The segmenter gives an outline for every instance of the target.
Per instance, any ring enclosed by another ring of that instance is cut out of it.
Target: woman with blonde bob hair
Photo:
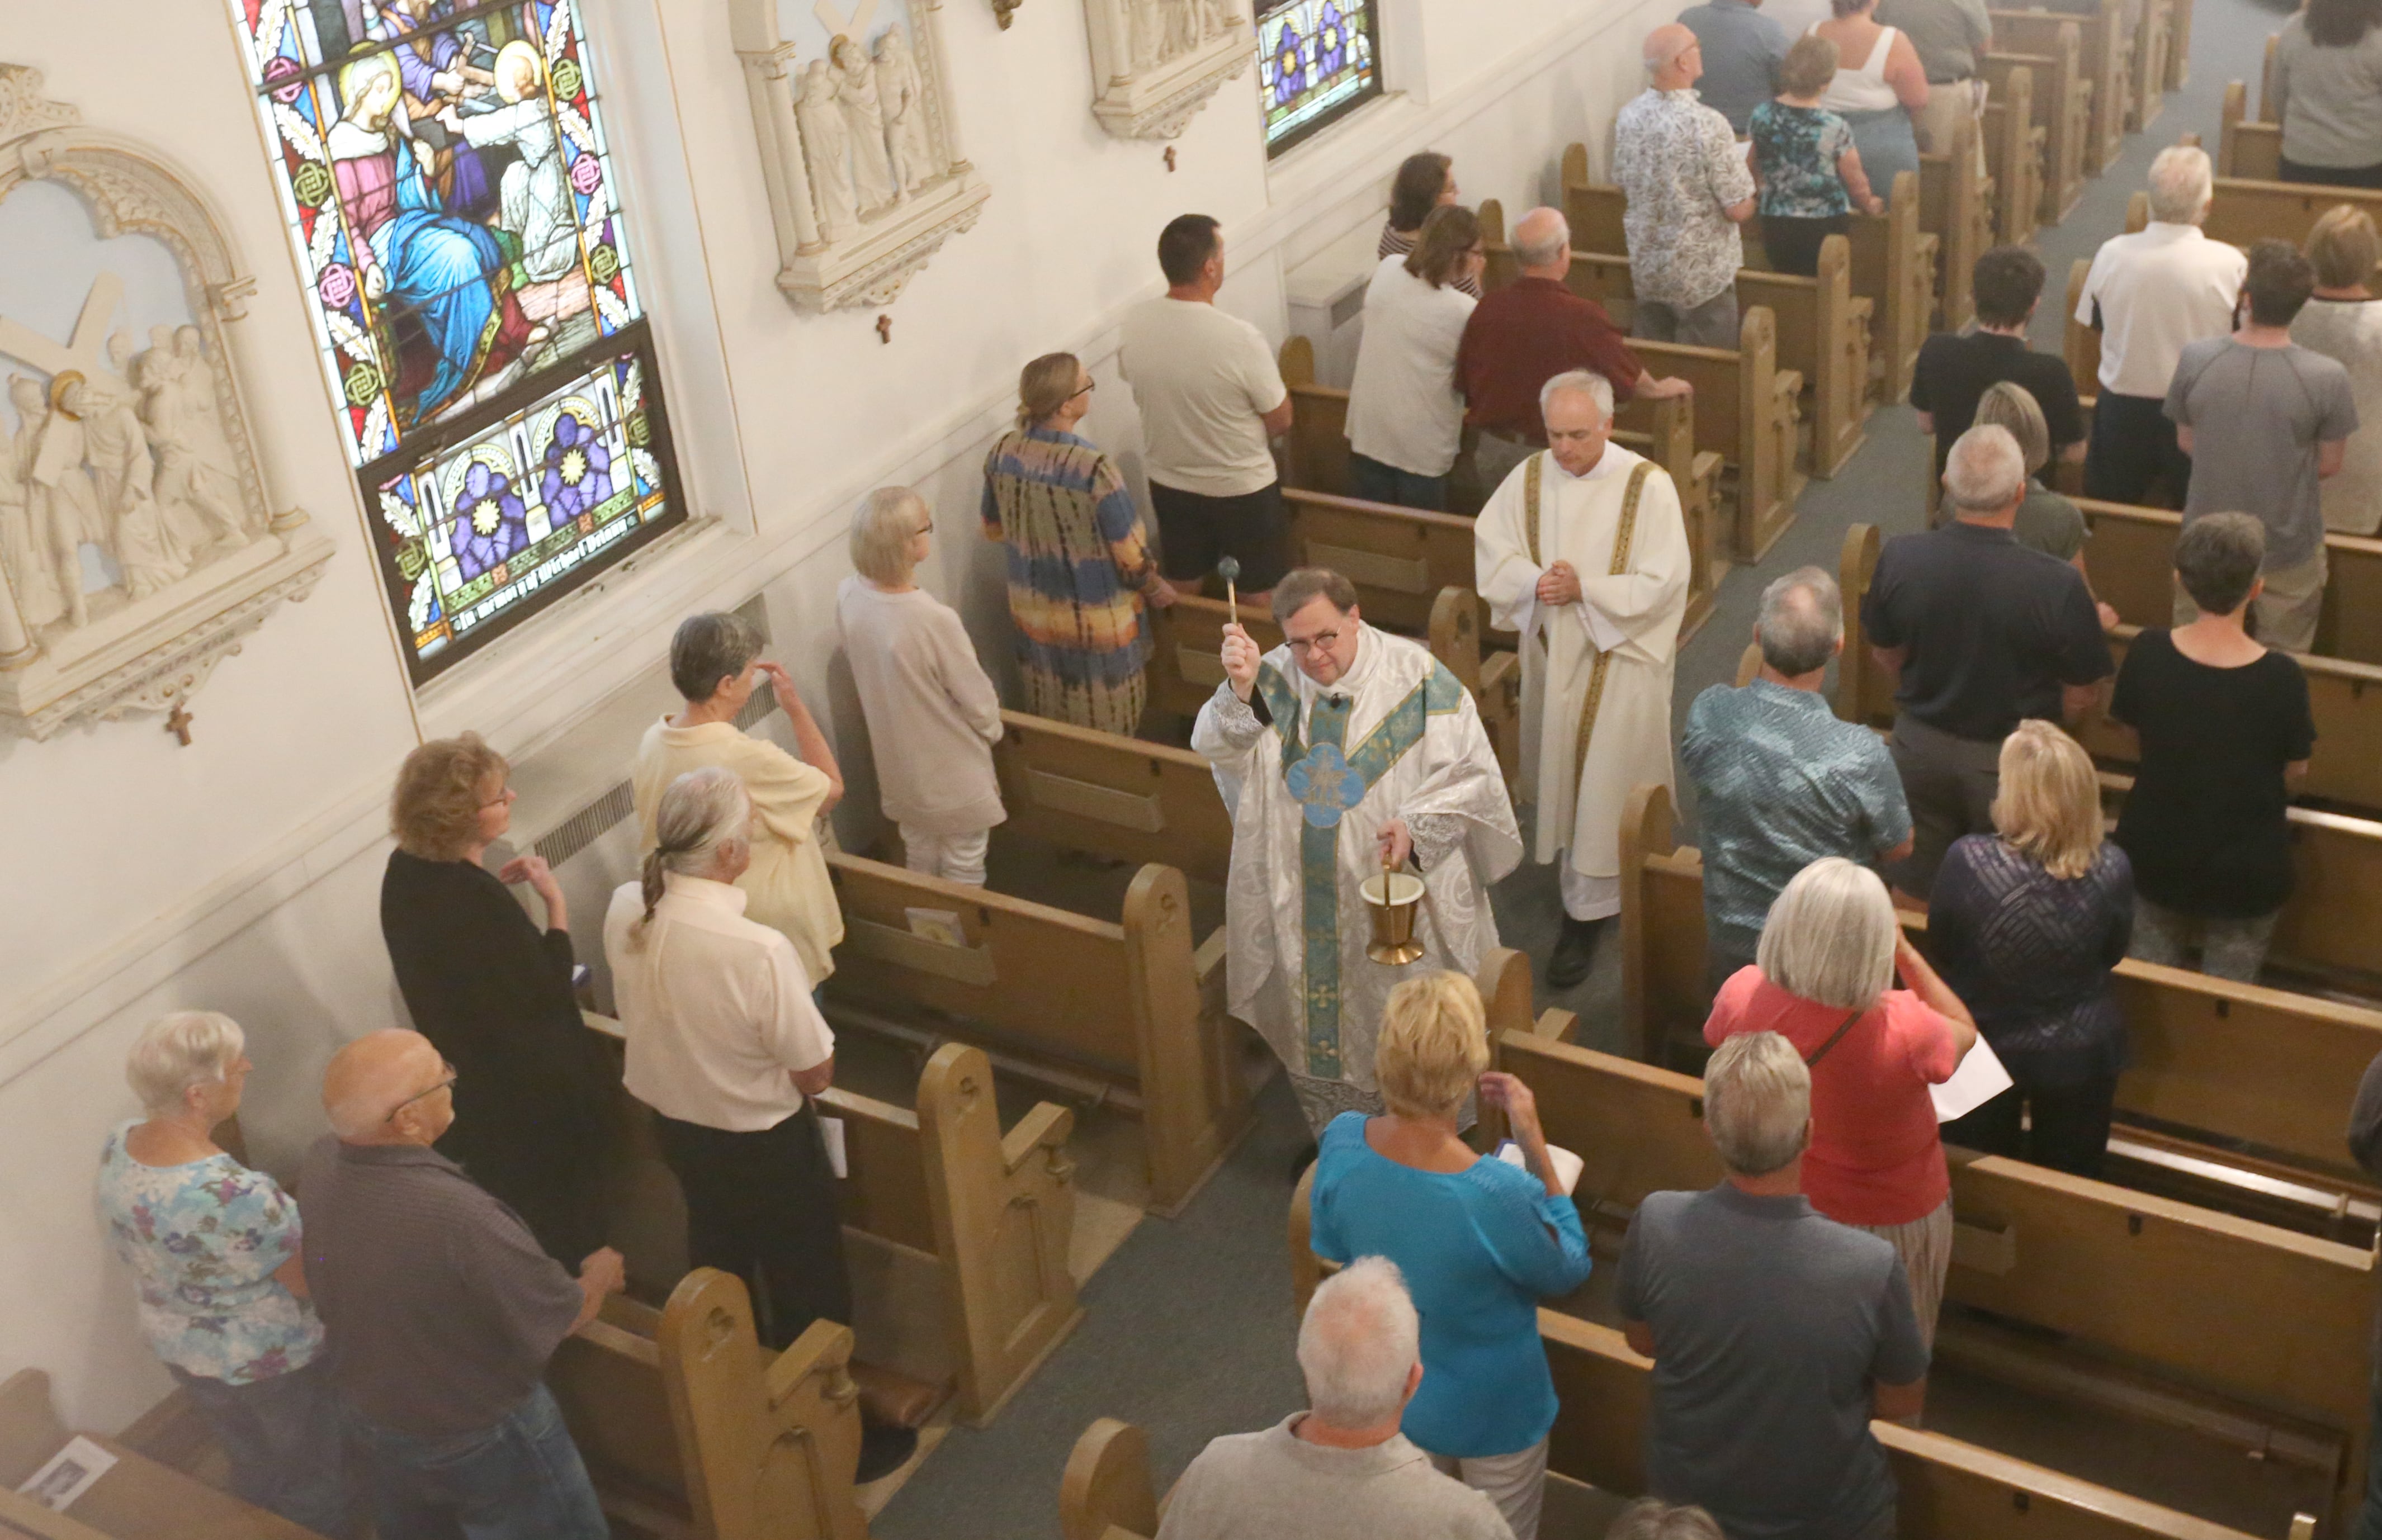
[[[2321,510],[2327,529],[2370,537],[2382,529],[2382,302],[2369,287],[2378,262],[2382,263],[2382,241],[2372,215],[2363,208],[2342,202],[2317,218],[2302,245],[2316,273],[2313,296],[2290,324],[2291,341],[2339,361],[2349,372],[2360,427],[2348,437],[2340,471],[2320,483]]]
[[[2006,739],[1999,756],[1999,792],[1991,808],[1995,834],[1968,836],[1952,844],[1933,892],[1930,940],[1947,979],[1974,1012],[1980,1030],[2013,1077],[2013,1087],[1941,1131],[1954,1143],[2089,1177],[2100,1175],[2116,1084],[2125,1056],[2124,1026],[2110,972],[2128,952],[2135,903],[2131,869],[2123,849],[2105,840],[2097,779],[2090,758],[2076,741],[2048,721],[2029,719]]]
[[[612,1079],[581,1018],[574,981],[576,966],[566,898],[546,861],[534,853],[517,855],[491,874],[482,858],[509,831],[514,801],[505,758],[473,733],[421,743],[402,762],[391,801],[391,825],[398,847],[388,857],[381,894],[380,926],[411,1022],[456,1069],[456,1124],[438,1147],[518,1213],[551,1256],[572,1268],[605,1242],[603,1191]],[[524,883],[539,897],[546,920],[542,928],[507,889]]]
[[[200,1412],[229,1460],[232,1490],[241,1498],[325,1536],[345,1537],[356,1533],[343,1462],[339,1409],[321,1355],[325,1330],[307,1302],[298,1205],[270,1176],[250,1168],[215,1142],[216,1128],[238,1112],[250,1065],[241,1027],[220,1012],[186,1010],[165,1015],[145,1029],[128,1055],[126,1075],[145,1116],[119,1123],[106,1141],[100,1165],[97,1200],[117,1253],[135,1278],[141,1334]]]
[[[1589,1276],[1590,1257],[1577,1208],[1555,1179],[1529,1088],[1510,1075],[1492,1071],[1483,1000],[1470,978],[1443,970],[1407,979],[1389,994],[1372,1065],[1386,1113],[1344,1112],[1326,1128],[1310,1178],[1311,1245],[1319,1255],[1344,1263],[1368,1255],[1386,1256],[1403,1272],[1422,1321],[1423,1380],[1404,1415],[1400,1430],[1446,1471],[1493,1497],[1518,1540],[1535,1537],[1556,1399],[1535,1322],[1538,1299],[1569,1293]],[[1478,1155],[1459,1136],[1466,1102],[1478,1091],[1480,1101],[1504,1111],[1522,1163]]]
[[[1037,357],[1021,371],[1017,427],[996,441],[986,459],[980,518],[985,537],[1006,544],[1009,602],[1015,630],[1014,652],[1028,712],[1123,737],[1135,734],[1147,701],[1146,666],[1153,645],[1143,620],[1145,605],[1171,605],[1176,593],[1159,572],[1144,518],[1117,462],[1077,432],[1092,403],[1096,381],[1074,355],[1062,352]]]
[[[1976,1025],[1960,999],[1902,935],[1887,888],[1875,873],[1848,860],[1830,856],[1811,863],[1788,883],[1768,912],[1754,964],[1731,976],[1719,990],[1703,1037],[1713,1048],[1745,1033],[1776,1032],[1804,1058],[1811,1070],[1812,1137],[1803,1166],[1804,1192],[1820,1214],[1888,1240],[1904,1265],[1922,1332],[1931,1342],[1948,1262],[1952,1230],[1948,1179],[1929,1087],[1948,1080],[1976,1040]]]
[[[923,498],[908,487],[884,487],[872,492],[854,517],[849,544],[855,569],[838,588],[838,625],[867,725],[878,778],[881,811],[899,827],[908,869],[967,886],[984,886],[989,829],[1006,818],[989,747],[1002,736],[1000,699],[957,613],[918,586],[915,574],[928,554],[934,519]]]

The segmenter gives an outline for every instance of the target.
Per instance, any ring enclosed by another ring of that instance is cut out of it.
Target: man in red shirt
[[[1617,407],[1638,397],[1659,398],[1689,395],[1689,382],[1675,378],[1658,379],[1647,372],[1601,304],[1572,293],[1565,284],[1571,263],[1570,230],[1561,211],[1541,206],[1525,214],[1515,226],[1513,243],[1520,275],[1514,283],[1491,293],[1475,308],[1462,336],[1455,362],[1456,385],[1467,402],[1467,425],[1480,434],[1475,463],[1479,483],[1484,490],[1498,487],[1515,466],[1546,443],[1540,413],[1540,391],[1547,380],[1565,371],[1585,368],[1610,381]]]

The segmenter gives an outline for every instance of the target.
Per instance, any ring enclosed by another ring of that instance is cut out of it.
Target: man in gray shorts
[[[1619,1302],[1631,1348],[1655,1361],[1645,1472],[1651,1495],[1707,1509],[1734,1540],[1893,1540],[1897,1491],[1885,1453],[1868,1429],[1871,1417],[1915,1419],[1922,1405],[1927,1358],[1903,1270],[1888,1242],[1821,1216],[1800,1194],[1800,1159],[1810,1137],[1810,1073],[1802,1058],[1782,1035],[1764,1032],[1731,1037],[1713,1054],[1703,1081],[1706,1126],[1729,1176],[1710,1192],[1650,1193],[1633,1217],[1620,1270]]]

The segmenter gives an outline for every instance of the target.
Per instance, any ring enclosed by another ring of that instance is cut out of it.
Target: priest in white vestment
[[[1640,783],[1674,784],[1670,715],[1676,646],[1690,576],[1690,554],[1677,492],[1665,470],[1610,442],[1614,397],[1608,381],[1588,371],[1574,371],[1550,379],[1540,398],[1551,446],[1514,470],[1485,506],[1476,522],[1476,579],[1495,624],[1520,633],[1523,676],[1521,796],[1535,806],[1533,860],[1558,862],[1565,923],[1545,975],[1550,986],[1568,989],[1588,976],[1602,923],[1619,911],[1619,828],[1627,798]]]
[[[1235,825],[1227,893],[1227,998],[1231,1013],[1256,1026],[1285,1064],[1312,1130],[1344,1110],[1381,1110],[1373,1075],[1374,1045],[1387,996],[1395,984],[1428,970],[1451,969],[1471,975],[1498,939],[1486,888],[1518,864],[1523,845],[1499,768],[1469,691],[1419,643],[1365,626],[1347,579],[1317,568],[1289,573],[1271,593],[1286,644],[1263,655],[1238,625],[1228,627],[1221,654],[1227,677],[1196,720],[1191,743],[1212,765]],[[1382,872],[1385,860],[1403,870],[1410,862],[1426,886],[1414,932],[1425,955],[1400,967],[1366,957],[1372,926],[1358,885]]]

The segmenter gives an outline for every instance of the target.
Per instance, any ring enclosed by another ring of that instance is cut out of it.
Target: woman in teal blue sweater
[[[1311,1246],[1319,1255],[1342,1264],[1364,1255],[1384,1255],[1401,1268],[1420,1314],[1423,1378],[1402,1420],[1402,1433],[1443,1467],[1495,1499],[1518,1540],[1535,1540],[1556,1397],[1537,1326],[1537,1301],[1577,1289],[1591,1270],[1587,1242],[1576,1207],[1553,1179],[1530,1092],[1514,1077],[1491,1071],[1482,1001],[1470,979],[1444,971],[1410,980],[1391,993],[1379,1037],[1373,1071],[1388,1115],[1342,1114],[1324,1131],[1311,1189]],[[1459,1137],[1459,1119],[1476,1084],[1483,1100],[1503,1106],[1528,1167],[1479,1156]]]

